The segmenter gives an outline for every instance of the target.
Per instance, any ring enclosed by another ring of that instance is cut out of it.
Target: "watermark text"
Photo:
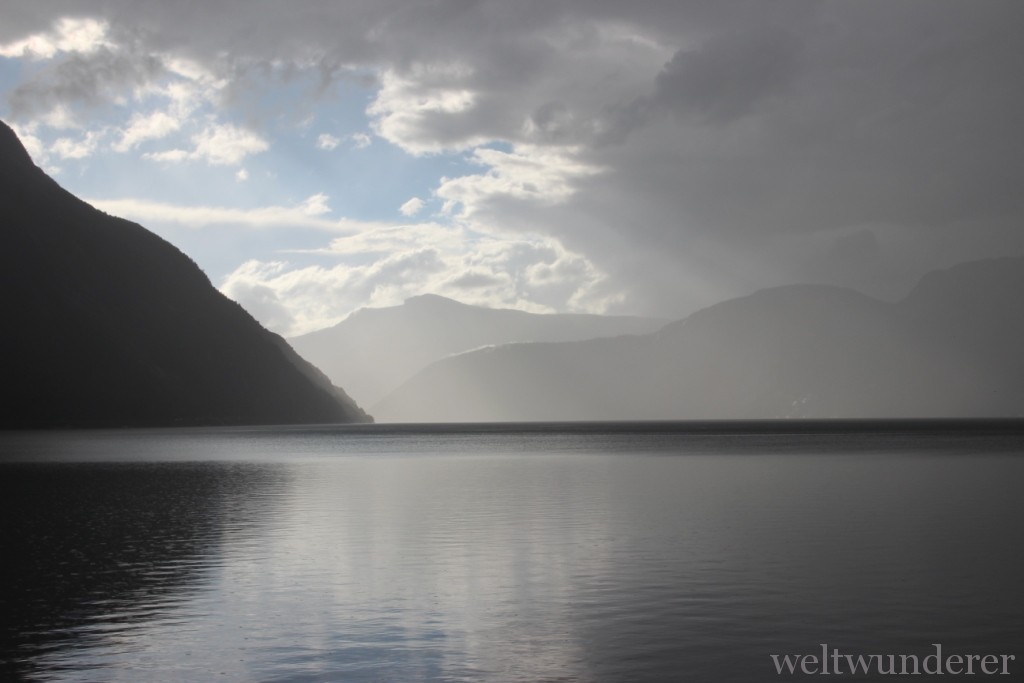
[[[905,675],[1010,675],[1010,664],[1016,659],[1014,654],[944,654],[942,644],[932,644],[933,652],[922,656],[911,654],[847,654],[822,642],[819,651],[809,654],[770,654],[777,675],[833,675],[856,674]]]

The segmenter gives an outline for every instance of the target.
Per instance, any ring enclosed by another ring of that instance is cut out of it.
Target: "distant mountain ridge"
[[[169,243],[134,223],[106,215],[71,195],[35,166],[14,132],[0,121],[0,305],[6,322],[0,337],[1,400],[0,428],[352,422],[371,419],[340,389],[332,385],[316,368],[299,357],[280,337],[265,330],[237,304],[220,294],[192,261]]]
[[[1024,257],[971,262],[927,275],[903,301],[891,305],[843,288],[809,285],[774,288],[714,305],[649,335],[559,344],[514,344],[458,355],[432,364],[372,408],[383,421],[492,421],[515,420],[922,417],[1024,417]]]
[[[450,355],[486,346],[522,341],[542,342],[583,340],[589,338],[648,333],[661,327],[667,320],[649,318],[579,314],[537,314],[511,309],[493,309],[465,304],[437,295],[427,294],[410,298],[400,306],[360,309],[333,327],[289,339],[290,343],[301,355],[321,369],[336,383],[343,386],[362,404],[369,405],[382,398],[429,364]]]

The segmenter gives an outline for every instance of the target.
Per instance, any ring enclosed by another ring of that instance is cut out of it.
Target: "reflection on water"
[[[171,467],[154,463],[120,464],[32,463],[4,465],[0,485],[0,504],[4,518],[0,540],[4,565],[2,598],[4,670],[8,676],[44,669],[73,672],[81,666],[78,653],[132,638],[142,624],[159,623],[176,626],[190,618],[179,612],[217,565],[224,535],[257,528],[263,512],[250,503],[281,483],[286,471],[280,467],[209,463],[181,463]]]
[[[1017,493],[1024,469],[1017,435],[957,436],[922,433],[877,435],[761,434],[730,436],[651,430],[422,431],[377,427],[369,429],[143,431],[0,436],[4,577],[2,600],[4,672],[33,680],[423,681],[450,680],[526,681],[763,680],[775,677],[768,654],[813,652],[823,642],[850,652],[926,653],[931,642],[964,652],[1017,654],[1024,625],[1024,553],[1019,542],[1024,501]]]

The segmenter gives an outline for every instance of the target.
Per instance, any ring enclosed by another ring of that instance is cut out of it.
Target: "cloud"
[[[120,140],[112,146],[114,150],[120,152],[126,152],[147,141],[161,139],[180,129],[182,124],[181,120],[162,111],[153,111],[149,115],[138,113],[133,116],[129,124],[122,132]]]
[[[318,136],[316,144],[318,149],[330,151],[336,148],[341,143],[341,139],[328,133],[324,133]]]
[[[237,165],[243,162],[248,156],[268,150],[270,145],[265,139],[254,133],[229,124],[215,124],[207,127],[202,131],[191,138],[195,148],[191,150],[175,149],[149,153],[142,156],[150,160],[173,163],[190,160],[200,160],[215,165]]]
[[[328,218],[324,215],[331,212],[327,204],[328,197],[320,192],[293,206],[270,206],[248,209],[206,206],[188,206],[137,199],[87,199],[89,203],[107,213],[141,222],[173,223],[193,228],[201,228],[213,225],[230,225],[251,228],[309,228],[333,232],[350,232],[364,230],[377,226],[373,223]]]
[[[144,153],[143,158],[154,161],[175,163],[185,161],[194,158],[193,154],[183,149],[174,149],[158,152]]]
[[[256,261],[249,261],[241,265],[232,275],[222,288],[223,293],[242,305],[254,317],[270,330],[279,332],[290,330],[296,324],[291,312],[283,301],[279,298],[278,291],[262,282],[268,280],[272,281],[285,267],[284,263],[260,263]]]
[[[6,98],[13,117],[43,146],[55,136],[81,143],[76,134],[47,131],[44,116],[70,130],[98,130],[94,110],[164,111],[172,119],[187,109],[193,126],[175,131],[193,142],[145,151],[168,162],[193,159],[236,166],[276,141],[268,121],[280,122],[281,92],[302,115],[340,100],[341,82],[369,89],[367,129],[390,145],[413,155],[464,155],[481,170],[437,180],[433,190],[449,213],[440,220],[483,234],[554,241],[603,274],[587,291],[640,312],[680,315],[695,306],[765,285],[830,280],[895,296],[902,285],[924,270],[985,253],[1024,253],[1022,178],[1024,93],[1017,85],[1024,46],[1018,35],[1024,8],[1018,0],[909,0],[625,3],[572,0],[544,3],[378,0],[304,2],[302,13],[282,3],[262,3],[258,11],[238,0],[211,3],[188,10],[157,0],[116,0],[76,11],[79,24],[65,24],[66,3],[38,0],[11,14],[0,28],[0,51],[32,62]],[[506,277],[485,269],[457,271],[446,267],[442,280],[421,280],[423,286]],[[546,264],[509,281],[541,284],[554,266]],[[126,121],[109,139],[136,150]],[[230,126],[239,136],[204,137],[215,126]],[[336,139],[358,147],[370,139],[364,133]],[[903,276],[880,279],[878,263]]]
[[[496,149],[483,148],[475,150],[471,157],[476,163],[487,168],[485,173],[443,179],[435,192],[445,203],[445,210],[452,211],[458,205],[461,217],[470,219],[487,212],[491,221],[498,220],[495,212],[488,212],[489,206],[504,200],[515,200],[540,205],[552,205],[567,201],[575,192],[575,181],[600,173],[603,168],[579,160],[577,156],[579,150],[575,148],[559,148],[518,145],[508,152]]]
[[[552,240],[538,236],[482,235],[461,227],[429,224],[379,226],[333,240],[328,248],[315,252],[322,259],[332,259],[335,265],[304,265],[283,261],[248,261],[226,277],[220,290],[247,308],[264,324],[284,335],[295,335],[332,325],[360,307],[397,305],[409,297],[429,291],[468,303],[541,312],[560,310],[599,312],[610,304],[601,294],[603,274],[579,254],[574,254]]]
[[[78,105],[93,107],[112,104],[121,98],[126,90],[145,86],[159,78],[164,72],[164,65],[158,57],[130,48],[102,46],[88,52],[72,52],[38,70],[31,78],[14,88],[7,96],[13,118],[23,120],[63,107]]]
[[[469,270],[447,280],[445,284],[454,289],[463,289],[472,290],[504,284],[504,280],[496,275],[478,270]]]
[[[83,159],[92,155],[96,150],[99,143],[104,136],[102,131],[88,132],[77,140],[67,137],[58,138],[49,148],[49,152],[63,160],[72,159]]]
[[[339,137],[325,132],[317,137],[316,148],[330,152],[340,146],[343,141],[347,140],[351,141],[353,149],[364,149],[370,146],[372,142],[370,136],[364,133],[358,132],[343,137]]]
[[[349,310],[368,300],[390,300],[402,297],[402,293],[410,281],[419,281],[440,268],[435,251],[423,250],[390,256],[371,265],[352,268],[348,266],[291,268],[288,263],[251,261],[243,264],[226,278],[221,287],[223,293],[241,304],[271,330],[287,335],[298,334],[337,322]]]
[[[49,111],[38,117],[36,121],[30,123],[28,127],[35,129],[41,124],[49,128],[56,130],[77,130],[83,128],[71,110],[67,105],[59,104]]]
[[[784,96],[786,86],[796,78],[799,43],[794,37],[782,32],[752,30],[728,35],[701,48],[679,50],[656,77],[652,105],[666,108],[681,116],[694,115],[703,121],[727,121],[751,113],[761,98]]]
[[[471,89],[449,85],[471,71],[467,66],[459,64],[443,65],[417,65],[411,74],[405,75],[392,70],[384,73],[381,79],[381,87],[374,102],[366,110],[374,118],[374,131],[381,137],[415,155],[465,149],[487,142],[488,137],[475,132],[469,127],[461,127],[450,124],[475,108],[478,98]]]
[[[249,174],[247,170],[243,168],[244,169],[239,169],[235,175],[236,180],[239,182],[246,182],[249,178]]]
[[[35,59],[51,59],[59,53],[79,53],[86,54],[94,52],[102,47],[111,47],[107,37],[109,26],[107,22],[89,18],[62,17],[55,22],[51,30],[34,34],[7,44],[0,45],[0,56],[9,58],[24,57]]]
[[[372,144],[372,139],[367,133],[355,133],[350,136],[354,149],[364,149],[368,147]]]
[[[417,197],[413,197],[401,205],[399,209],[400,213],[405,216],[410,217],[415,215],[424,207],[425,203],[423,200]]]

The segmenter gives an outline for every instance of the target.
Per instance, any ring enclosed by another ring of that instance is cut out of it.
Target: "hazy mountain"
[[[1024,258],[1011,257],[972,262],[927,274],[899,307],[917,337],[930,343],[931,354],[942,367],[935,381],[945,381],[935,389],[943,396],[959,398],[959,410],[979,415],[1024,415],[1024,264]]]
[[[575,341],[593,338],[653,332],[668,321],[660,319],[573,314],[534,314],[516,310],[487,308],[463,304],[437,295],[423,295],[408,299],[402,306],[360,309],[333,327],[290,339],[291,344],[301,355],[321,369],[336,383],[345,387],[362,405],[369,405],[382,398],[429,364],[450,355],[489,345],[517,342]]]
[[[72,196],[35,166],[12,130],[0,121],[0,307],[5,322],[0,337],[0,367],[1,427],[296,423],[359,421],[369,419],[355,403],[300,357],[281,338],[265,330],[239,306],[219,293],[195,264],[173,246],[138,225],[106,215]]]
[[[823,286],[796,286],[771,289],[715,305],[649,335],[559,344],[515,344],[467,353],[434,363],[373,408],[380,420],[419,421],[836,417],[1024,416],[1024,298],[1024,258],[1008,258],[967,264],[927,275],[902,303],[884,303],[849,290]]]

